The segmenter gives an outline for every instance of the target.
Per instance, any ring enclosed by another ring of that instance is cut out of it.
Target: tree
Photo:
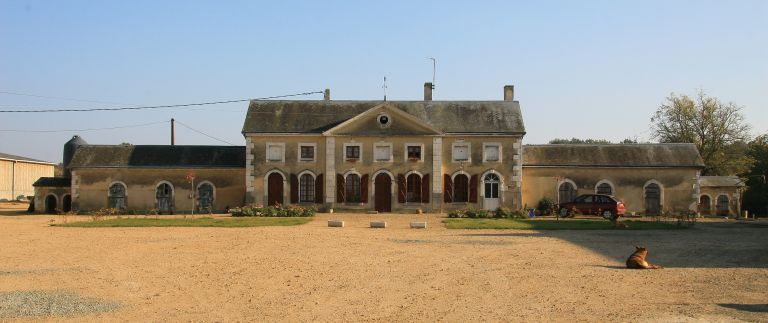
[[[742,208],[749,211],[750,214],[756,214],[764,216],[768,215],[768,183],[766,183],[766,175],[768,175],[768,134],[764,134],[751,141],[748,146],[747,154],[755,161],[750,170],[741,176],[746,179],[747,190],[744,193],[742,199]]]
[[[740,107],[733,103],[722,103],[717,98],[708,96],[703,91],[699,91],[694,99],[686,95],[671,94],[664,103],[660,105],[651,120],[652,137],[657,139],[662,143],[694,143],[698,150],[705,164],[704,175],[732,175],[744,172],[748,169],[751,163],[751,158],[745,154],[750,128],[745,122]]]

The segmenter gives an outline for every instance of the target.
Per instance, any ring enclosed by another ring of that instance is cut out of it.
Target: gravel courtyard
[[[10,319],[33,320],[44,318],[78,321],[339,321],[664,321],[768,321],[768,225],[729,222],[701,223],[689,230],[647,231],[606,230],[598,231],[445,230],[436,215],[319,215],[312,223],[291,227],[228,228],[68,228],[48,226],[60,216],[0,216],[0,321]],[[662,270],[626,270],[623,263],[635,245],[645,245],[650,251],[649,261],[668,267]],[[389,229],[367,229],[368,221],[386,219]],[[408,229],[409,220],[428,220],[427,230]],[[326,228],[328,218],[347,220],[345,228]],[[43,306],[62,310],[40,311]],[[43,312],[56,316],[36,316]]]

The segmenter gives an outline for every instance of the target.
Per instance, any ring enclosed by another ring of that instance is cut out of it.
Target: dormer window
[[[391,124],[391,118],[388,114],[384,113],[378,115],[376,120],[377,120],[378,125],[382,128],[386,128],[390,126]]]

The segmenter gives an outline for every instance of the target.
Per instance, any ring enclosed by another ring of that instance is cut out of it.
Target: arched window
[[[357,203],[361,202],[361,188],[360,177],[356,174],[349,174],[346,178],[345,182],[345,186],[346,202]]]
[[[114,183],[109,187],[108,198],[108,207],[116,209],[122,209],[121,210],[126,208],[126,187],[121,183]]]
[[[198,207],[200,211],[212,212],[214,199],[214,187],[211,183],[205,182],[198,186]]]
[[[606,183],[602,183],[597,186],[596,194],[597,193],[598,194],[613,195],[613,189],[610,184]]]
[[[576,195],[576,189],[574,185],[570,182],[566,181],[559,186],[559,203],[566,203],[571,202],[575,199]]]
[[[453,184],[453,202],[468,202],[469,192],[469,180],[467,176],[463,174],[459,174],[454,177]]]
[[[500,181],[499,177],[495,174],[487,174],[484,179],[484,198],[488,199],[489,198],[499,198],[499,185]]]
[[[661,189],[659,185],[655,183],[650,183],[645,188],[645,198],[646,214],[653,215],[659,215],[661,212]]]
[[[406,179],[406,202],[412,202],[421,203],[421,177],[417,174],[413,173],[408,175]]]
[[[718,215],[729,215],[730,211],[729,206],[729,199],[727,195],[719,195],[717,198],[717,207],[716,205]]]
[[[703,195],[700,197],[699,210],[702,215],[707,215],[711,214],[711,198],[707,195]]]
[[[299,179],[299,202],[306,202],[310,203],[314,202],[315,198],[315,181],[314,177],[310,174],[302,174]]]

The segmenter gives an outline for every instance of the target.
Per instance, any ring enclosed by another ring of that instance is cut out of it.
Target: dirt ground
[[[345,214],[321,215],[306,225],[290,227],[232,228],[65,228],[48,226],[60,216],[0,215],[0,293],[28,291],[63,291],[123,305],[109,312],[53,317],[47,319],[84,321],[542,321],[768,321],[768,228],[765,224],[726,222],[702,223],[689,230],[653,231],[573,231],[445,230],[438,216]],[[650,251],[649,261],[668,267],[662,270],[624,270],[624,261],[636,245],[645,245]],[[386,219],[390,227],[385,229],[367,229],[368,221]],[[409,220],[428,220],[427,230],[408,229]],[[326,222],[329,218],[346,220],[346,228],[327,228]],[[21,320],[38,320],[42,317],[26,317]]]

